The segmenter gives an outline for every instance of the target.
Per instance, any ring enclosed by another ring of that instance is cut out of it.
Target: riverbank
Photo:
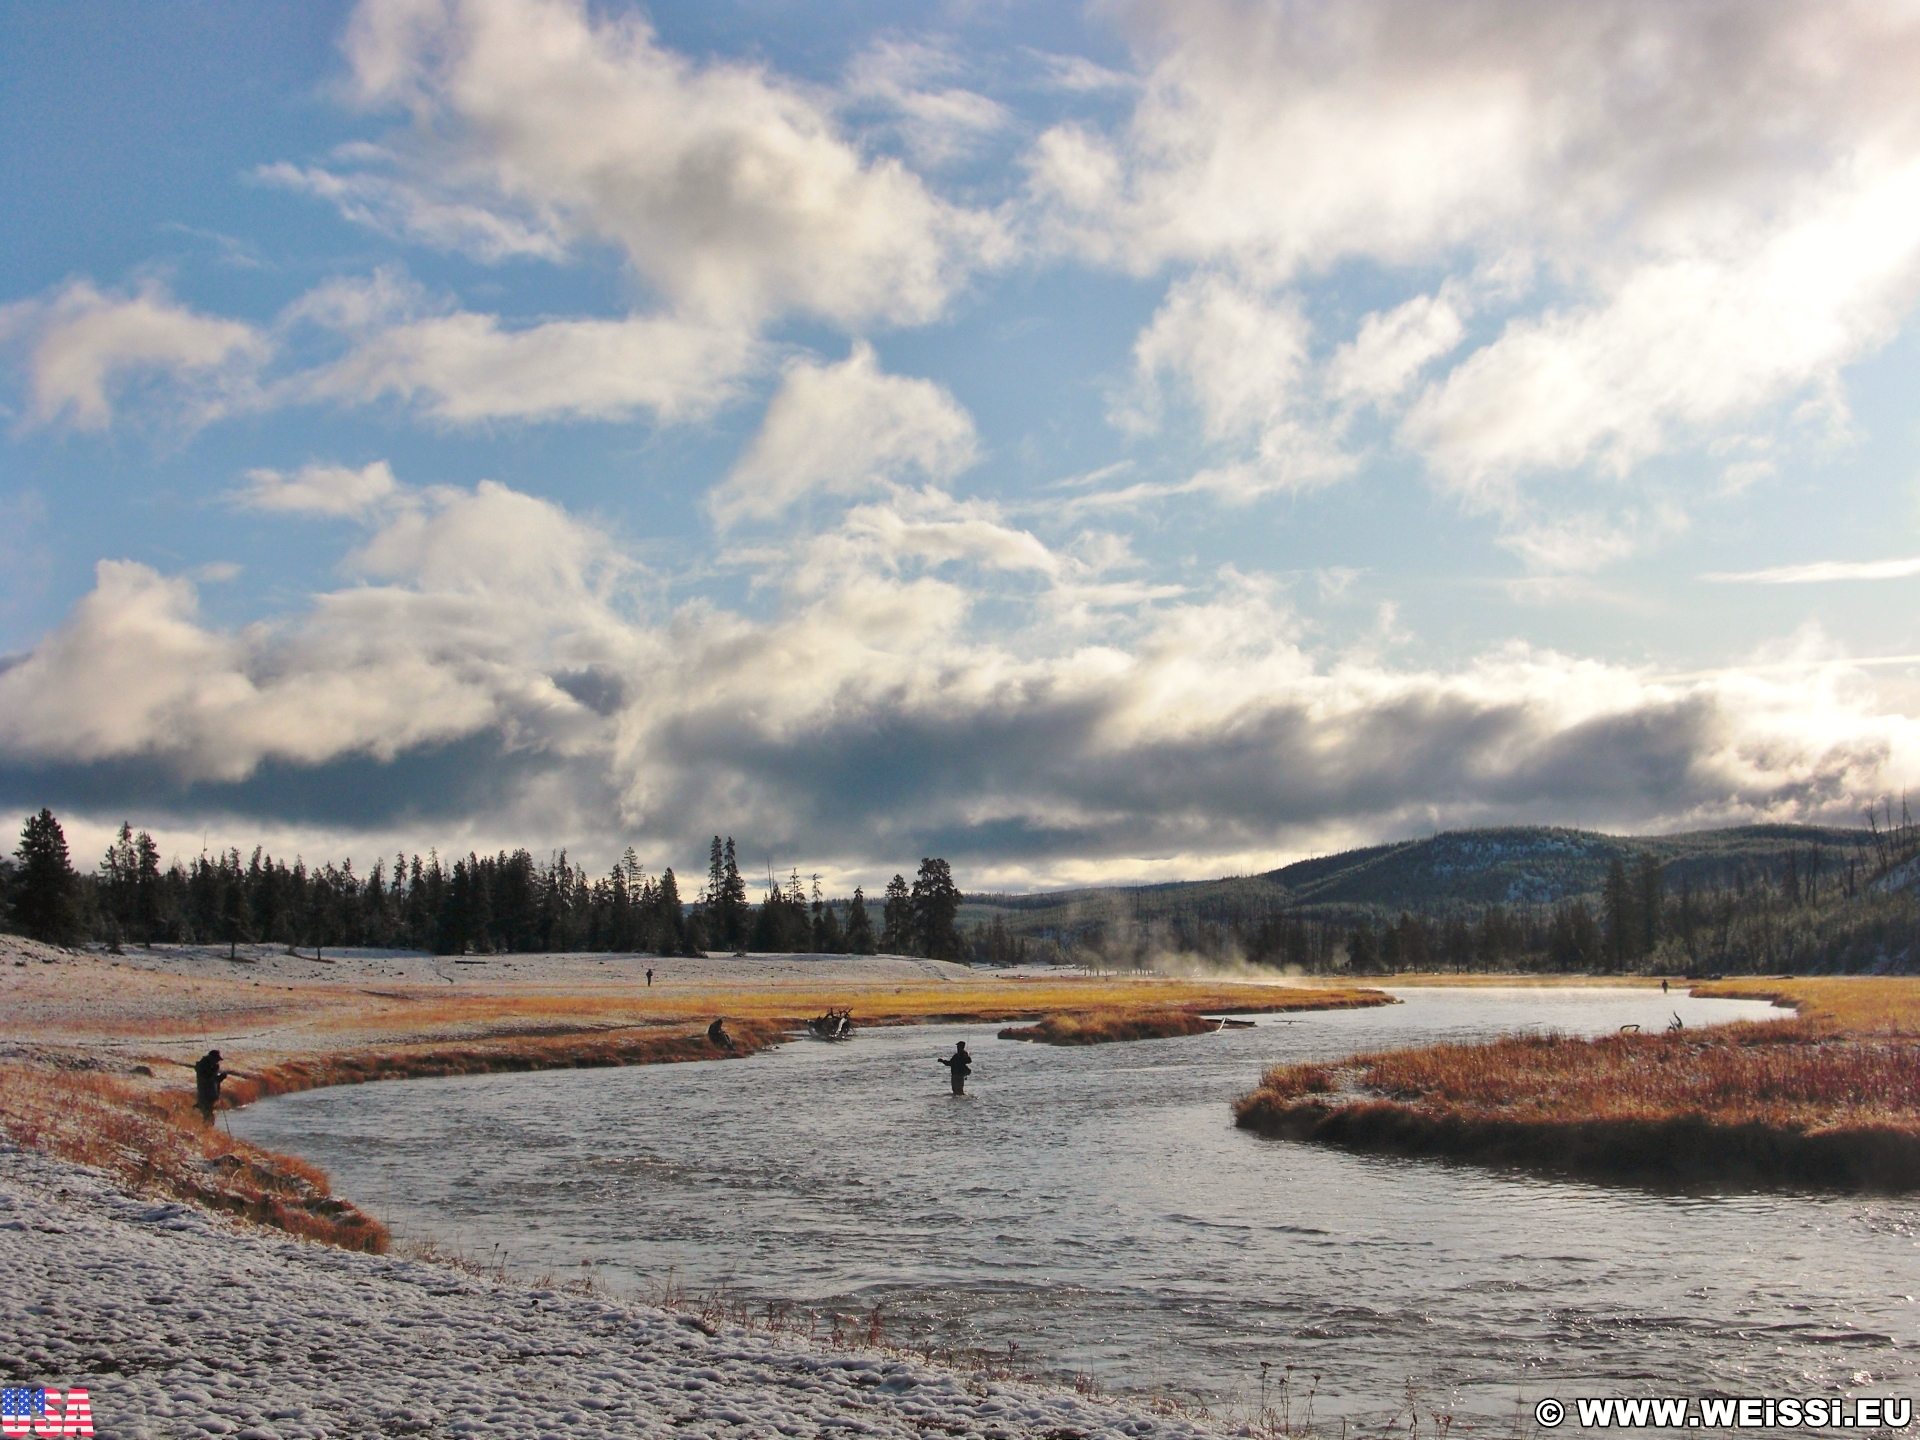
[[[1653,1034],[1627,1033],[1585,1041],[1545,1035],[1375,1053],[1342,1062],[1274,1067],[1234,1108],[1236,1124],[1268,1135],[1378,1153],[1438,1157],[1610,1179],[1682,1185],[1787,1185],[1885,1192],[1920,1190],[1920,979],[1859,978],[1727,980],[1694,987],[1696,997],[1767,999],[1796,1009],[1796,1018]]]
[[[347,1200],[331,1195],[326,1176],[303,1162],[240,1142],[193,1110],[192,1061],[213,1047],[230,1073],[220,1111],[273,1095],[380,1080],[745,1058],[783,1039],[830,1006],[851,1007],[858,1026],[1044,1019],[1053,1015],[1150,1010],[1265,1012],[1391,1002],[1382,992],[1276,983],[975,971],[915,957],[788,956],[684,957],[566,954],[444,957],[386,950],[301,954],[260,946],[68,951],[0,935],[0,1124],[15,1141],[69,1160],[102,1167],[124,1185],[376,1254],[387,1247],[386,1231]],[[708,1025],[723,1018],[726,1041],[709,1040]]]
[[[883,1345],[852,1349],[748,1329],[609,1296],[584,1285],[523,1284],[442,1263],[345,1252],[132,1194],[100,1173],[0,1144],[0,1352],[8,1384],[87,1389],[97,1432],[133,1440],[201,1433],[284,1440],[344,1435],[548,1434],[584,1437],[869,1436],[916,1440],[925,1435],[1034,1437],[1038,1440],[1194,1440],[1218,1431],[1137,1405],[1040,1387],[991,1368],[935,1365]]]

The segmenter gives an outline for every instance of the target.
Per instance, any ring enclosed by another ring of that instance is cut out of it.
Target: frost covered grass
[[[354,1250],[382,1253],[388,1245],[387,1229],[349,1203],[331,1196],[326,1174],[297,1158],[261,1149],[227,1135],[192,1109],[190,1094],[140,1089],[114,1076],[0,1064],[0,1122],[16,1143],[103,1170],[137,1192],[185,1200],[312,1239]]]
[[[544,1435],[634,1440],[774,1434],[806,1440],[858,1434],[880,1440],[979,1435],[1039,1440],[1199,1440],[1222,1431],[1153,1407],[1024,1382],[1015,1361],[951,1370],[867,1337],[878,1322],[863,1315],[819,1320],[811,1343],[797,1326],[740,1325],[732,1312],[667,1309],[581,1287],[516,1284],[500,1275],[403,1256],[355,1254],[227,1224],[191,1207],[131,1197],[105,1174],[0,1145],[0,1233],[8,1234],[8,1264],[0,1267],[0,1348],[11,1383],[87,1387],[99,1432],[132,1440],[200,1434],[311,1440],[347,1435]]]
[[[1277,1066],[1234,1108],[1238,1125],[1271,1134],[1404,1154],[1435,1154],[1616,1176],[1909,1190],[1920,1185],[1920,980],[1863,978],[1732,982],[1699,987],[1694,994],[1776,999],[1801,1011],[1795,1020],[1735,1024],[1661,1034],[1622,1034],[1585,1040],[1549,1035],[1368,1054],[1341,1063]]]

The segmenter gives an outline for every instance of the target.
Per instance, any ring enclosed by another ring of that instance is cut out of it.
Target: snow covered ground
[[[817,1437],[824,1435],[1172,1439],[1215,1433],[1186,1420],[1020,1383],[986,1381],[878,1353],[831,1354],[788,1338],[709,1329],[695,1318],[602,1298],[496,1283],[438,1263],[349,1253],[231,1224],[188,1207],[129,1196],[95,1173],[0,1143],[0,1365],[6,1384],[88,1388],[97,1435],[135,1439],[233,1435],[242,1440],[395,1436]]]

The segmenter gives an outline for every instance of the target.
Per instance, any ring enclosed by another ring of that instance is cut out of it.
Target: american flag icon
[[[0,1387],[0,1437],[92,1436],[94,1432],[91,1420],[89,1391],[82,1389],[60,1390],[41,1387]]]

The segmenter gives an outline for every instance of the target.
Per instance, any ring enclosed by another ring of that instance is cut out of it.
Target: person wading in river
[[[964,1095],[965,1080],[971,1071],[971,1059],[964,1041],[957,1041],[954,1054],[950,1057],[936,1057],[938,1062],[949,1068],[952,1094],[957,1096]]]
[[[210,1051],[194,1064],[196,1078],[196,1106],[211,1124],[213,1110],[219,1101],[221,1083],[232,1074],[221,1069],[221,1053],[216,1049]]]

